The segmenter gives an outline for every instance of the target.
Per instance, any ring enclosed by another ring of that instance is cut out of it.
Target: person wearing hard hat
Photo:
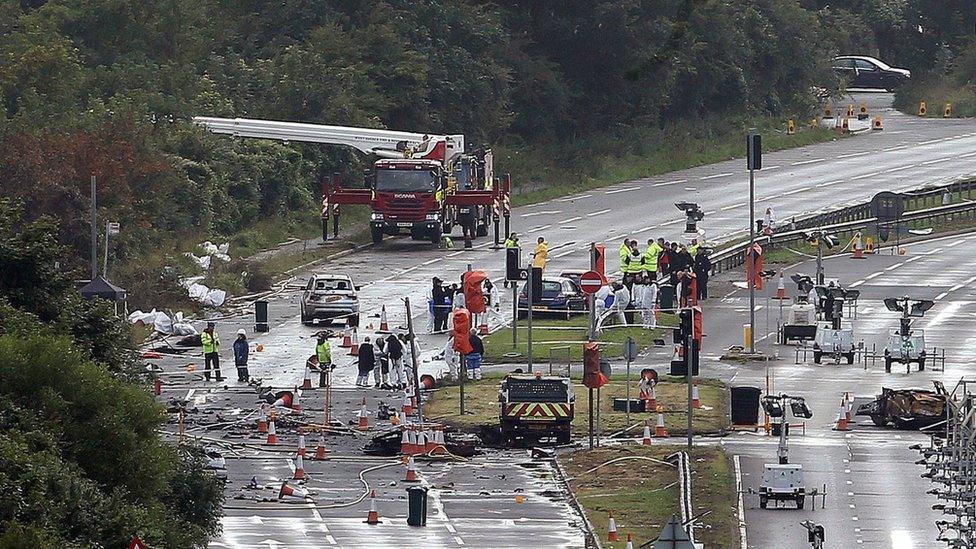
[[[237,337],[233,345],[234,359],[238,374],[238,381],[246,383],[249,382],[248,361],[249,347],[245,330],[240,328],[237,332]]]
[[[203,349],[205,367],[204,372],[206,381],[210,381],[211,377],[211,368],[215,373],[215,377],[216,381],[223,381],[224,379],[221,374],[219,363],[219,337],[215,330],[215,322],[208,322],[207,326],[201,334],[201,342]]]

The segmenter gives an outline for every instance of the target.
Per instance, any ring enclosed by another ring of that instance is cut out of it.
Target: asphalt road
[[[927,346],[946,350],[945,370],[929,365],[925,371],[906,373],[904,366],[894,365],[891,373],[884,373],[883,361],[850,364],[813,364],[811,360],[795,363],[794,346],[775,345],[775,336],[768,337],[758,345],[763,352],[781,357],[767,367],[774,392],[804,396],[814,413],[803,434],[791,437],[790,462],[803,464],[809,488],[826,486],[826,509],[759,509],[757,496],[743,495],[749,547],[787,547],[805,532],[798,521],[811,520],[826,526],[827,547],[889,547],[896,549],[939,547],[934,521],[945,519],[940,512],[931,510],[937,499],[924,493],[934,486],[918,476],[925,470],[914,464],[919,455],[907,447],[914,443],[924,443],[928,438],[918,433],[875,427],[868,417],[860,417],[850,433],[831,430],[844,392],[857,396],[858,403],[866,402],[885,388],[932,388],[932,380],[942,381],[950,391],[961,376],[971,375],[976,314],[976,260],[972,253],[976,235],[966,234],[903,246],[905,255],[884,253],[853,261],[848,254],[824,261],[826,278],[838,278],[841,285],[861,290],[854,327],[856,340],[883,352],[888,332],[898,326],[899,313],[887,311],[882,302],[883,298],[909,295],[913,298],[934,300],[936,305],[912,326],[924,330]],[[743,488],[759,488],[763,464],[776,462],[776,439],[743,432],[722,441],[730,453],[739,456]],[[734,367],[720,362],[710,353],[705,372],[739,385],[765,386],[766,365],[748,364]],[[748,312],[748,292],[738,289],[706,308],[707,323],[716,326],[740,321]],[[715,350],[740,342],[736,331],[712,329],[708,348]],[[761,294],[756,306],[778,310],[778,301],[765,299],[776,291],[773,283]],[[813,260],[785,272],[814,273]],[[757,326],[762,326],[763,309],[757,312]],[[791,298],[797,291],[791,282],[787,287]],[[773,315],[772,328],[775,332],[777,315]]]
[[[776,221],[865,201],[879,190],[900,190],[948,182],[976,172],[976,126],[969,120],[918,119],[890,111],[888,94],[869,94],[870,113],[883,115],[886,130],[765,155],[763,170],[757,174],[757,215],[770,206]],[[679,201],[697,201],[707,214],[701,225],[709,241],[718,242],[746,234],[748,223],[748,179],[743,160],[729,161],[617,185],[514,210],[513,227],[529,250],[537,236],[545,236],[551,245],[549,273],[586,267],[589,242],[606,242],[610,269],[616,267],[615,251],[623,237],[682,239],[684,215],[672,205]],[[423,545],[448,546],[521,546],[528,535],[544,546],[582,546],[581,521],[564,498],[545,496],[561,489],[550,473],[538,474],[516,465],[523,455],[491,456],[474,460],[471,466],[483,472],[496,465],[506,471],[517,471],[515,485],[529,486],[538,497],[514,507],[511,488],[499,479],[485,479],[485,485],[503,495],[496,498],[475,493],[470,485],[460,495],[437,489],[431,498],[450,520],[435,514],[435,528],[425,529]],[[833,514],[850,491],[858,510],[859,531],[836,538],[875,543],[890,532],[897,513],[876,507],[892,505],[902,486],[881,489],[881,479],[912,467],[913,456],[884,432],[871,441],[860,435],[814,434],[828,425],[831,404],[845,390],[871,393],[875,389],[861,380],[861,371],[850,370],[848,390],[830,385],[831,394],[813,397],[816,415],[808,438],[797,442],[794,457],[808,462],[810,484],[828,482],[828,511]],[[374,248],[332,260],[312,271],[350,274],[363,287],[364,321],[378,327],[379,306],[385,305],[393,327],[405,326],[404,296],[410,299],[419,329],[425,325],[425,295],[432,275],[453,281],[470,265],[498,280],[503,270],[503,255],[482,239],[473,250],[437,250],[419,242],[393,238]],[[339,511],[315,509],[307,505],[245,503],[237,510],[231,498],[222,536],[213,543],[218,547],[289,547],[309,545],[384,546],[400,544],[415,531],[403,526],[402,488],[396,487],[379,498],[384,515],[393,517],[384,528],[359,526],[367,506],[363,502]],[[300,381],[306,356],[313,352],[315,329],[299,324],[298,291],[291,287],[270,299],[271,332],[251,336],[265,351],[252,354],[251,372],[268,386],[289,387]],[[228,465],[232,498],[250,476],[272,487],[289,472],[285,457],[260,452]],[[772,522],[751,509],[746,513],[751,547],[796,547],[798,513]],[[706,356],[741,337],[742,308],[735,295],[708,307],[729,315],[711,325]],[[334,478],[342,487],[319,483],[311,500],[339,499],[361,489],[357,475],[367,464],[351,462],[312,476]],[[192,395],[190,400],[211,411],[230,406],[250,415],[256,407],[254,396],[235,383],[227,383],[231,389]],[[743,481],[747,486],[773,448],[768,440],[743,436],[728,443],[742,457]],[[823,381],[820,367],[777,365],[777,390],[808,390]],[[421,336],[422,371],[440,371],[444,366],[433,358],[443,344],[443,336]],[[337,387],[381,399],[383,391],[351,389],[355,375],[351,356],[336,369]],[[249,310],[242,316],[221,320],[218,327],[227,350],[238,327],[250,327]],[[754,383],[759,372],[716,364],[707,366],[716,375]],[[208,390],[196,374],[191,382],[168,373],[166,391]],[[472,479],[464,467],[444,467],[443,478],[456,486]],[[201,363],[200,358],[186,355],[164,361],[169,373],[189,362]],[[869,277],[874,271],[862,275],[864,290],[887,279],[888,274]],[[377,470],[374,482],[386,482],[385,474],[401,475],[402,467]],[[849,475],[859,488],[844,491],[837,475]],[[919,506],[908,499],[903,505],[906,516],[919,517]],[[934,333],[955,325],[955,315],[931,327]],[[899,265],[893,272],[930,265],[926,260]],[[933,537],[926,530],[909,532],[920,540],[912,548]],[[930,520],[907,521],[911,528],[929,528]],[[874,258],[850,269],[865,269],[884,258]],[[347,402],[341,413],[350,416],[357,407]],[[241,392],[240,403],[223,393]],[[225,375],[233,378],[232,366],[225,365]],[[905,493],[917,488],[906,480]],[[531,521],[522,531],[523,516]],[[347,449],[355,455],[358,442]],[[862,306],[872,306],[867,294]],[[965,278],[946,286],[946,292]]]

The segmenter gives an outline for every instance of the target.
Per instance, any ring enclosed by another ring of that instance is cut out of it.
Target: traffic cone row
[[[355,327],[352,330],[351,342],[349,347],[350,349],[349,355],[354,356],[358,356],[359,352],[359,346],[358,333]]]
[[[376,506],[375,499],[376,497],[375,490],[373,490],[370,495],[370,509],[369,509],[366,521],[363,521],[367,524],[373,525],[381,523]]]
[[[775,299],[782,300],[787,299],[784,277],[782,269],[779,274],[779,277]]]
[[[368,413],[366,407],[366,399],[367,398],[363,397],[361,408],[359,415],[359,419],[357,429],[361,431],[365,431],[369,429],[368,420]]]
[[[657,413],[657,418],[654,437],[661,438],[669,436],[665,426],[665,421],[662,408],[658,408]]]
[[[401,424],[401,453],[405,455],[428,454],[436,455],[447,453],[446,447],[446,443],[442,424],[426,424],[426,426]]]
[[[385,306],[386,305],[381,305],[380,322],[380,326],[378,332],[381,333],[389,333],[389,328]]]
[[[607,540],[610,542],[615,542],[619,541],[619,535],[617,531],[616,523],[613,514],[613,510],[609,511],[608,526],[608,535]]]
[[[700,409],[702,405],[701,405],[699,388],[697,384],[694,384],[692,388],[692,409]]]

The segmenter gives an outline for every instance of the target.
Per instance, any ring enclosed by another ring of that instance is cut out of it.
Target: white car
[[[305,325],[313,325],[317,319],[330,324],[333,320],[343,320],[348,326],[358,326],[360,306],[356,287],[350,277],[345,275],[319,274],[311,276],[308,281],[301,300],[301,322]]]

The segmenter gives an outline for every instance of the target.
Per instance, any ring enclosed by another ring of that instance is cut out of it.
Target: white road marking
[[[571,254],[576,252],[578,250],[574,249],[571,249],[558,254],[557,254],[552,257],[556,258],[560,258]]]
[[[941,293],[935,297],[935,300],[938,301],[942,299],[948,295],[948,292],[943,292]]]
[[[870,274],[866,278],[865,276],[865,280],[871,280],[883,274],[884,272],[885,271],[881,271]]]
[[[520,215],[524,218],[540,215],[555,214],[561,213],[561,210],[543,210],[545,211],[533,212]]]
[[[958,245],[963,243],[965,241],[961,239],[957,240],[950,243],[945,246],[946,248],[950,248]]]
[[[908,169],[915,167],[917,166],[913,164],[914,165],[908,165],[900,167],[890,169],[882,171],[881,173],[891,173]]]
[[[863,152],[853,153],[842,155],[837,156],[836,158],[841,159],[856,157],[863,156],[869,154],[873,154],[871,153],[875,151],[865,151]]]
[[[883,148],[883,152],[887,152],[906,149],[908,148],[908,145],[901,145],[899,146],[892,147],[884,149]]]
[[[733,175],[733,172],[723,172],[725,173],[721,173],[708,176],[700,177],[699,180],[708,180],[718,178],[725,177]]]
[[[873,172],[871,173],[865,174],[855,177],[851,178],[851,180],[858,180],[876,176],[881,174],[881,172]]]
[[[972,152],[962,155],[958,155],[957,158],[967,158],[972,156],[976,156],[976,152]]]
[[[583,219],[581,216],[576,216],[559,222],[557,223],[561,224],[565,224],[574,222]]]
[[[641,187],[630,187],[628,188],[618,189],[607,191],[605,191],[605,194],[609,195],[611,194],[615,194],[619,193],[628,192],[641,189],[639,188]]]
[[[904,260],[903,262],[897,263],[891,266],[884,269],[884,271],[890,271],[898,268],[904,265],[905,264]]]
[[[943,138],[939,138],[941,139],[935,139],[916,143],[916,146],[919,146],[931,144],[940,142],[946,140]]]
[[[747,549],[748,545],[747,543],[746,526],[744,515],[744,511],[741,468],[739,455],[735,454],[733,457],[734,468],[736,480],[736,490],[738,494],[738,515],[740,538],[740,549]]]
[[[658,228],[658,226],[649,226],[635,231],[631,234],[638,234],[652,230]]]
[[[744,202],[740,203],[734,204],[721,208],[720,211],[725,211],[741,207],[745,205],[747,203]]]
[[[816,158],[818,159],[813,159],[809,160],[794,162],[790,164],[793,166],[803,165],[810,164],[824,161],[827,159],[825,158]]]
[[[777,169],[781,167],[782,166],[776,165],[772,166],[764,166],[762,169],[766,171]]]
[[[454,539],[456,543],[460,546],[464,546],[465,545],[463,541],[459,536],[455,536]]]
[[[609,208],[607,209],[602,210],[595,212],[588,213],[587,212],[586,217],[592,217],[600,215],[611,212],[613,210]]]
[[[948,161],[953,159],[949,157],[945,157],[947,158],[936,159],[920,163],[922,164],[920,165],[930,165]]]
[[[656,183],[651,185],[653,187],[657,187],[669,185],[682,183],[687,182],[687,179],[679,179],[681,180],[676,180],[672,181]]]
[[[455,527],[449,523],[447,523],[446,525],[445,523],[445,527],[450,533],[454,534],[458,532],[457,531]]]
[[[829,186],[845,182],[842,180],[834,180],[836,181],[827,182],[816,185],[817,188]]]

